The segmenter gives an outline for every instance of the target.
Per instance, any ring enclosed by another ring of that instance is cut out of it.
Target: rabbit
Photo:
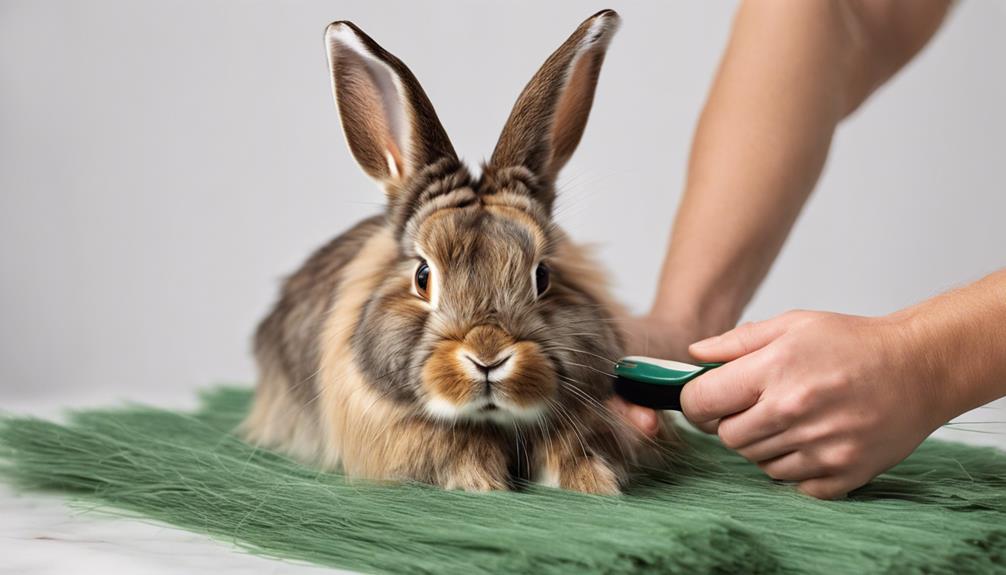
[[[324,469],[339,470],[350,478],[413,481],[469,491],[507,490],[529,482],[594,494],[620,494],[634,469],[660,459],[672,437],[670,419],[662,419],[658,441],[643,438],[605,405],[612,392],[611,362],[621,356],[623,343],[614,321],[624,313],[609,295],[600,268],[551,220],[557,174],[576,149],[585,128],[606,49],[620,19],[611,9],[587,18],[544,63],[519,96],[492,154],[476,179],[460,161],[427,96],[409,69],[351,22],[332,22],[325,33],[335,98],[350,151],[364,171],[384,188],[388,201],[384,213],[362,221],[315,252],[283,285],[279,300],[257,329],[254,347],[260,375],[251,410],[241,427],[246,439]]]

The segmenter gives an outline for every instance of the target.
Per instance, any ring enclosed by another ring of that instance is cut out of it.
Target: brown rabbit
[[[550,56],[521,93],[488,164],[477,179],[460,162],[426,94],[407,67],[349,21],[329,24],[326,37],[335,97],[349,147],[364,170],[383,185],[388,199],[385,213],[363,221],[317,251],[284,285],[280,300],[259,327],[254,345],[261,375],[253,409],[242,427],[249,440],[353,477],[414,480],[465,490],[507,489],[518,478],[589,493],[618,494],[633,466],[656,455],[663,448],[639,437],[604,405],[612,393],[611,364],[623,351],[614,323],[616,309],[595,266],[550,219],[557,174],[573,153],[584,131],[604,55],[620,18],[607,9],[589,18]]]

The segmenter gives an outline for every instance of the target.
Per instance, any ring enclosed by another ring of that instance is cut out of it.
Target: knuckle
[[[832,449],[824,456],[823,465],[825,469],[831,472],[837,472],[845,470],[856,465],[861,457],[861,453],[858,447],[853,444],[845,444]]]
[[[822,330],[829,322],[833,321],[832,314],[821,312],[805,310],[792,310],[789,314],[789,320],[793,328],[797,330]]]
[[[804,309],[791,309],[784,313],[784,317],[792,321],[801,321],[807,319],[813,313]]]
[[[737,449],[737,453],[746,460],[752,463],[759,464],[759,467],[761,467],[759,460],[756,456],[756,452],[749,448]]]
[[[840,365],[826,371],[822,380],[824,385],[831,388],[844,388],[853,381],[854,377],[850,366]]]
[[[750,332],[757,324],[757,322],[751,321],[745,321],[736,327],[736,329],[732,330],[732,333],[737,333]]]
[[[798,388],[792,390],[777,400],[776,405],[776,413],[779,418],[785,421],[793,421],[803,415],[807,410],[810,404],[810,395],[807,391]]]
[[[742,325],[727,335],[733,340],[732,344],[736,346],[742,353],[746,354],[750,352],[753,346],[752,342],[754,337],[755,324],[749,322]]]
[[[831,482],[806,482],[800,485],[800,490],[807,495],[819,499],[826,500],[835,499],[844,495],[847,491],[842,485]]]
[[[714,435],[718,432],[719,419],[713,419],[711,420],[694,424],[699,430],[707,434]]]
[[[830,425],[826,424],[813,425],[803,426],[798,435],[798,439],[797,443],[802,446],[807,446],[818,445],[827,440],[834,435],[835,431]]]
[[[744,446],[743,435],[736,430],[736,426],[729,425],[729,422],[724,422],[720,424],[717,433],[722,443],[727,447],[731,449],[735,449]]]
[[[794,352],[792,348],[781,341],[779,345],[772,346],[769,350],[770,360],[777,365],[785,365],[790,363],[794,358]]]
[[[759,465],[763,472],[771,478],[776,480],[780,480],[784,479],[783,474],[780,469],[776,466],[770,464],[768,465]]]
[[[781,362],[783,358],[782,349],[785,346],[776,343],[768,346],[759,351],[758,355],[768,367],[778,366]]]
[[[694,422],[705,422],[712,417],[711,407],[704,386],[700,385],[697,382],[685,387],[682,393],[681,401],[684,412],[688,419]]]

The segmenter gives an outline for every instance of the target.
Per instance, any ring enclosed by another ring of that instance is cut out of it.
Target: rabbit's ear
[[[607,47],[619,24],[619,16],[612,10],[603,10],[584,21],[562,45],[546,60],[521,93],[505,125],[489,164],[490,169],[501,169],[513,166],[522,166],[530,170],[539,180],[548,197],[539,198],[549,209],[553,199],[552,186],[560,170],[573,154],[583,134],[591,107],[597,82]]]
[[[425,166],[444,158],[457,159],[456,153],[426,94],[410,70],[396,57],[386,51],[350,21],[339,21],[329,25],[325,33],[334,94],[347,140],[352,153],[367,174],[389,187],[399,183]]]

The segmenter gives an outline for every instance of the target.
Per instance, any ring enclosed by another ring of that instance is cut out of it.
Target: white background
[[[352,19],[411,67],[429,94],[458,150],[473,164],[488,156],[517,93],[548,54],[588,15],[606,5],[618,9],[625,21],[609,52],[584,142],[563,175],[558,219],[576,238],[597,244],[621,299],[640,312],[648,307],[681,187],[692,130],[729,30],[733,3],[633,1],[593,5],[580,2],[290,2],[194,0],[174,2],[0,0],[0,408],[52,412],[56,406],[104,404],[118,398],[183,404],[195,388],[222,381],[253,381],[249,334],[272,301],[281,277],[295,269],[310,250],[381,206],[382,195],[355,165],[344,143],[331,97],[322,40],[324,26],[334,19]],[[1006,3],[977,0],[961,4],[926,51],[841,128],[822,181],[746,318],[765,318],[794,307],[867,314],[887,313],[1006,265]],[[1003,435],[968,432],[962,438],[1004,444]],[[1002,409],[985,409],[971,419],[1006,420]]]
[[[249,336],[274,296],[280,278],[294,269],[310,251],[360,218],[379,210],[382,197],[348,154],[331,98],[321,34],[327,21],[350,18],[408,63],[423,83],[461,154],[473,164],[488,156],[516,94],[552,49],[595,7],[559,3],[399,2],[46,2],[5,0],[0,5],[0,384],[5,397],[60,393],[80,396],[106,388],[132,394],[253,378]],[[1006,265],[1006,3],[964,2],[925,52],[839,131],[822,183],[747,316],[760,319],[796,307],[871,314],[886,313]],[[614,3],[625,20],[607,58],[587,134],[562,179],[559,219],[578,240],[597,244],[621,298],[639,311],[648,306],[681,187],[692,129],[727,35],[733,6],[728,3]]]

